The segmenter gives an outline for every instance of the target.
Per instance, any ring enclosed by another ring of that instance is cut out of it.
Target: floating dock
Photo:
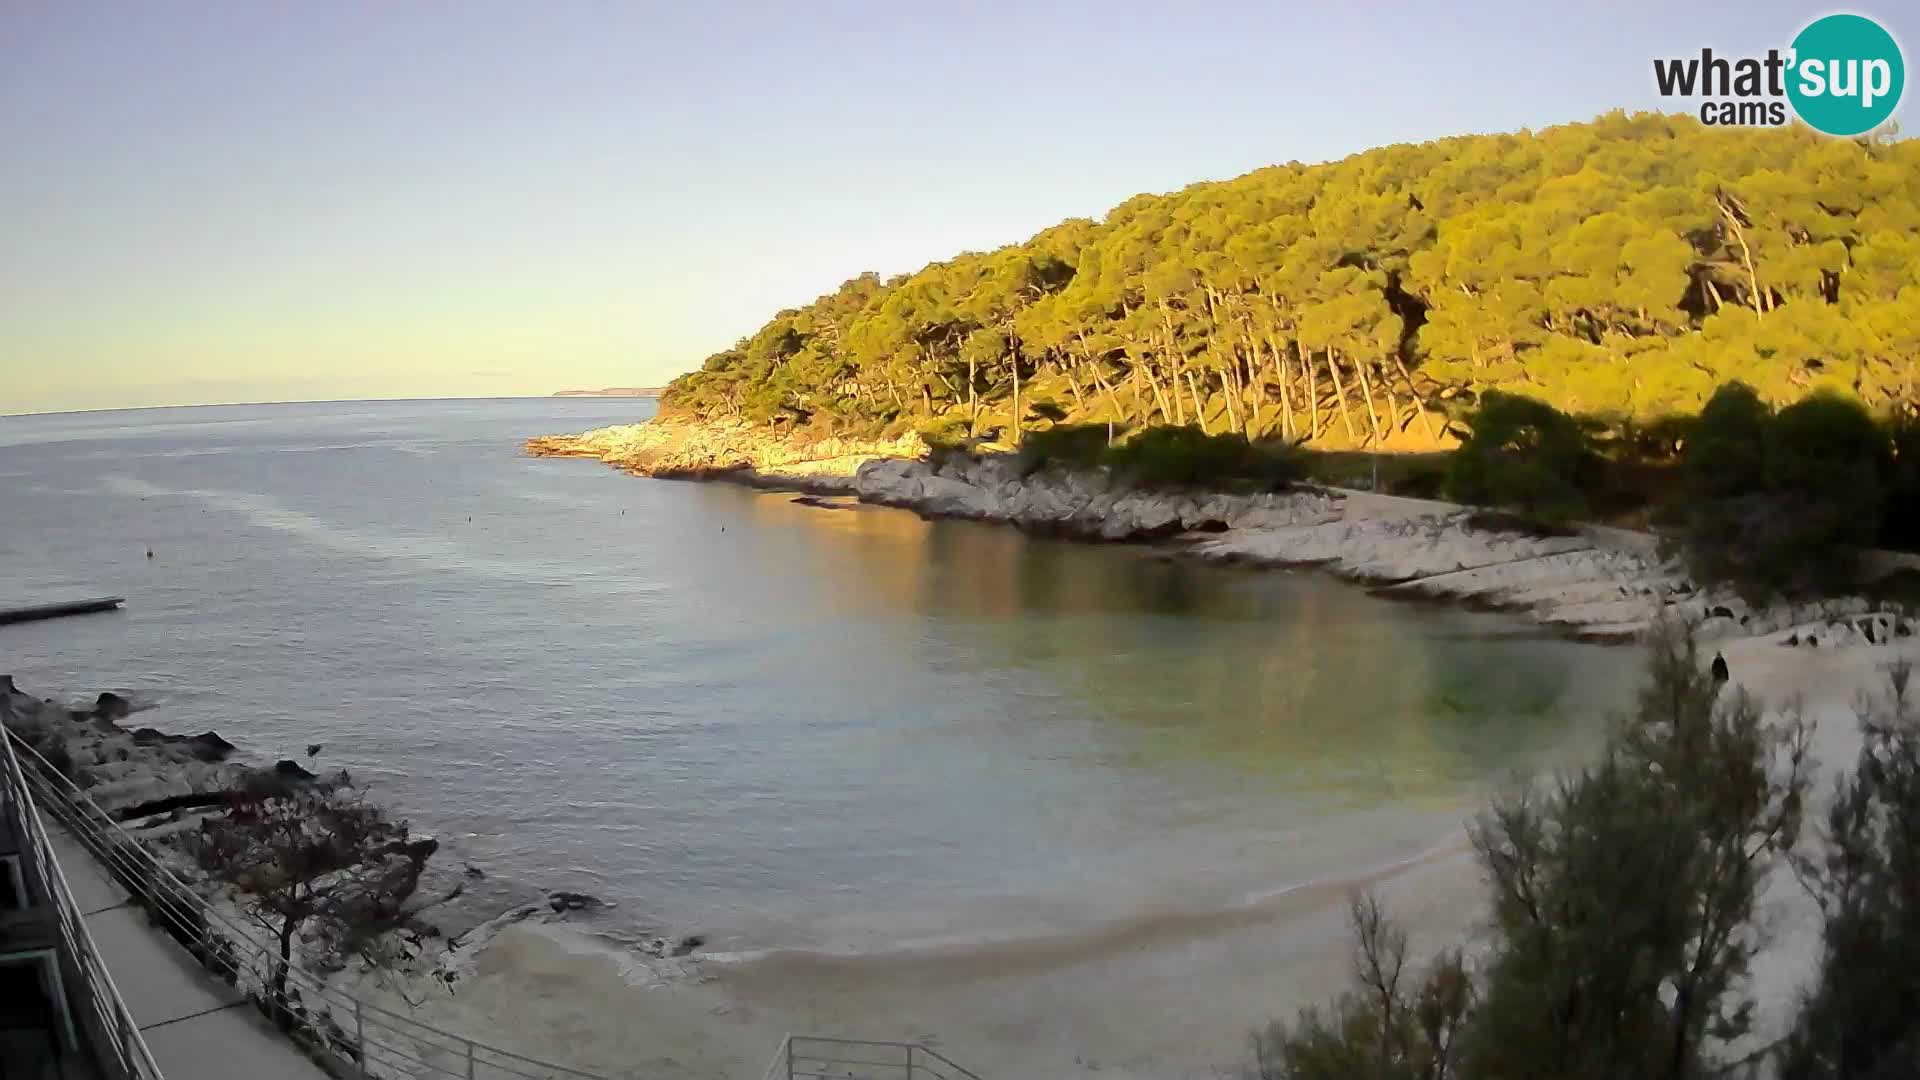
[[[105,597],[60,603],[14,608],[0,608],[0,624],[34,621],[118,609],[124,602],[124,597]]]

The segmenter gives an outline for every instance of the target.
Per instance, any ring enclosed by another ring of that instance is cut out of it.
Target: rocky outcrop
[[[246,921],[230,892],[173,841],[198,830],[203,819],[222,812],[233,798],[278,795],[313,786],[348,782],[343,773],[316,773],[288,758],[260,768],[227,759],[236,748],[213,731],[191,736],[170,735],[148,726],[130,730],[98,717],[94,710],[76,710],[19,692],[10,678],[0,675],[0,723],[168,863],[169,870],[243,925]],[[503,877],[492,877],[467,864],[440,868],[431,858],[442,845],[432,836],[410,833],[381,852],[397,870],[420,875],[420,887],[404,906],[403,934],[443,941],[433,950],[412,949],[414,962],[432,966],[442,950],[462,947],[464,936],[495,919],[503,911],[540,910],[556,921],[608,905],[584,893],[551,892]],[[303,940],[309,966],[331,972],[341,961],[320,936]],[[22,752],[23,766],[43,769],[37,760]],[[663,938],[656,955],[665,956],[668,946]]]
[[[78,712],[16,691],[0,693],[0,722],[116,817],[136,806],[178,808],[198,797],[236,789],[257,771],[226,760],[235,747],[212,730],[193,736],[171,735],[150,727],[122,729],[98,709]]]
[[[104,692],[98,695],[93,712],[95,718],[107,721],[117,721],[129,715],[132,710],[131,704],[126,698],[111,692]]]
[[[1005,522],[1032,532],[1110,541],[1159,540],[1179,533],[1288,526],[1336,519],[1340,515],[1339,498],[1318,492],[1279,494],[1162,493],[1142,491],[1117,484],[1105,470],[1024,473],[1015,457],[1004,455],[947,455],[937,463],[920,460],[876,460],[863,465],[856,474],[854,490],[862,501],[909,509],[929,517],[965,518]]]
[[[1813,618],[1785,628],[1777,643],[1789,647],[1817,649],[1834,649],[1861,646],[1884,646],[1920,635],[1920,618],[1907,617],[1893,612],[1869,610],[1863,602],[1820,605]]]
[[[637,475],[667,479],[726,480],[760,486],[839,494],[851,492],[855,472],[861,465],[879,458],[918,456],[927,450],[917,435],[909,434],[896,439],[802,438],[783,435],[766,426],[737,422],[683,422],[658,420],[603,428],[574,435],[556,435],[529,439],[524,448],[534,456],[592,458]]]
[[[235,751],[236,747],[213,730],[190,736],[172,735],[150,727],[133,729],[130,735],[137,746],[169,745],[181,748],[200,761],[212,763],[226,760]]]

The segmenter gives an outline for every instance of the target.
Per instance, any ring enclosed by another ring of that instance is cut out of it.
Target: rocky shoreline
[[[575,435],[557,435],[529,438],[524,447],[534,457],[589,457],[638,476],[666,479],[717,480],[818,494],[852,494],[859,467],[874,460],[918,457],[928,447],[913,433],[891,441],[833,438],[807,441],[774,437],[764,427],[742,423],[699,423],[648,422],[595,429]]]
[[[259,767],[243,762],[240,749],[213,730],[185,736],[125,723],[139,707],[117,692],[101,692],[89,708],[75,708],[21,691],[10,676],[0,676],[0,724],[33,752],[17,752],[23,769],[64,776],[206,907],[198,915],[176,898],[153,908],[156,927],[174,937],[217,976],[254,997],[265,999],[260,970],[235,960],[272,947],[241,892],[202,867],[181,841],[240,796],[257,797],[317,786],[352,784],[345,772],[317,773],[290,759]],[[345,944],[310,926],[295,941],[295,962],[320,983],[306,985],[296,1039],[319,1057],[353,1058],[356,1051],[333,1015],[344,993],[366,997],[390,1009],[408,1010],[434,996],[451,997],[490,941],[510,927],[566,924],[609,905],[597,897],[575,892],[481,887],[485,872],[469,863],[452,868],[429,861],[441,846],[435,837],[412,833],[391,854],[426,870],[393,926],[375,941]],[[649,936],[627,945],[638,958],[682,968],[705,942],[699,935]],[[155,875],[137,862],[105,868],[136,892],[178,896],[178,885],[160,879],[134,882],[127,875]]]
[[[1782,645],[1821,647],[1883,644],[1920,633],[1920,622],[1857,598],[1755,609],[1731,590],[1702,588],[1646,534],[1597,527],[1544,536],[1495,515],[1447,503],[1304,485],[1277,495],[1143,491],[1121,485],[1104,471],[1029,470],[1012,454],[927,454],[917,438],[889,442],[845,440],[798,446],[760,427],[660,420],[529,440],[532,455],[595,458],[640,477],[734,481],[764,487],[853,496],[864,503],[901,508],[929,518],[959,518],[1009,524],[1029,532],[1103,542],[1158,542],[1182,556],[1223,563],[1320,568],[1393,597],[1434,600],[1521,614],[1548,628],[1590,641],[1632,641],[1656,618],[1695,620],[1708,638],[1778,635]]]

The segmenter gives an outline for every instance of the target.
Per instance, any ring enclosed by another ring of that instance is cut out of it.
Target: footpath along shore
[[[238,989],[216,978],[173,939],[159,932],[123,888],[112,880],[82,845],[51,824],[47,835],[90,935],[107,961],[112,977],[156,1063],[167,1078],[246,1077],[262,1080],[324,1080],[328,1075],[269,1024]]]

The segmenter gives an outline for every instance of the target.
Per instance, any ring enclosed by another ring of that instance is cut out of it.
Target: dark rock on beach
[[[98,695],[92,714],[94,718],[109,721],[116,721],[124,718],[132,712],[131,701],[113,692],[104,692]]]
[[[223,761],[234,752],[237,748],[214,731],[210,730],[191,737],[186,740],[195,757],[206,762],[216,762]]]

